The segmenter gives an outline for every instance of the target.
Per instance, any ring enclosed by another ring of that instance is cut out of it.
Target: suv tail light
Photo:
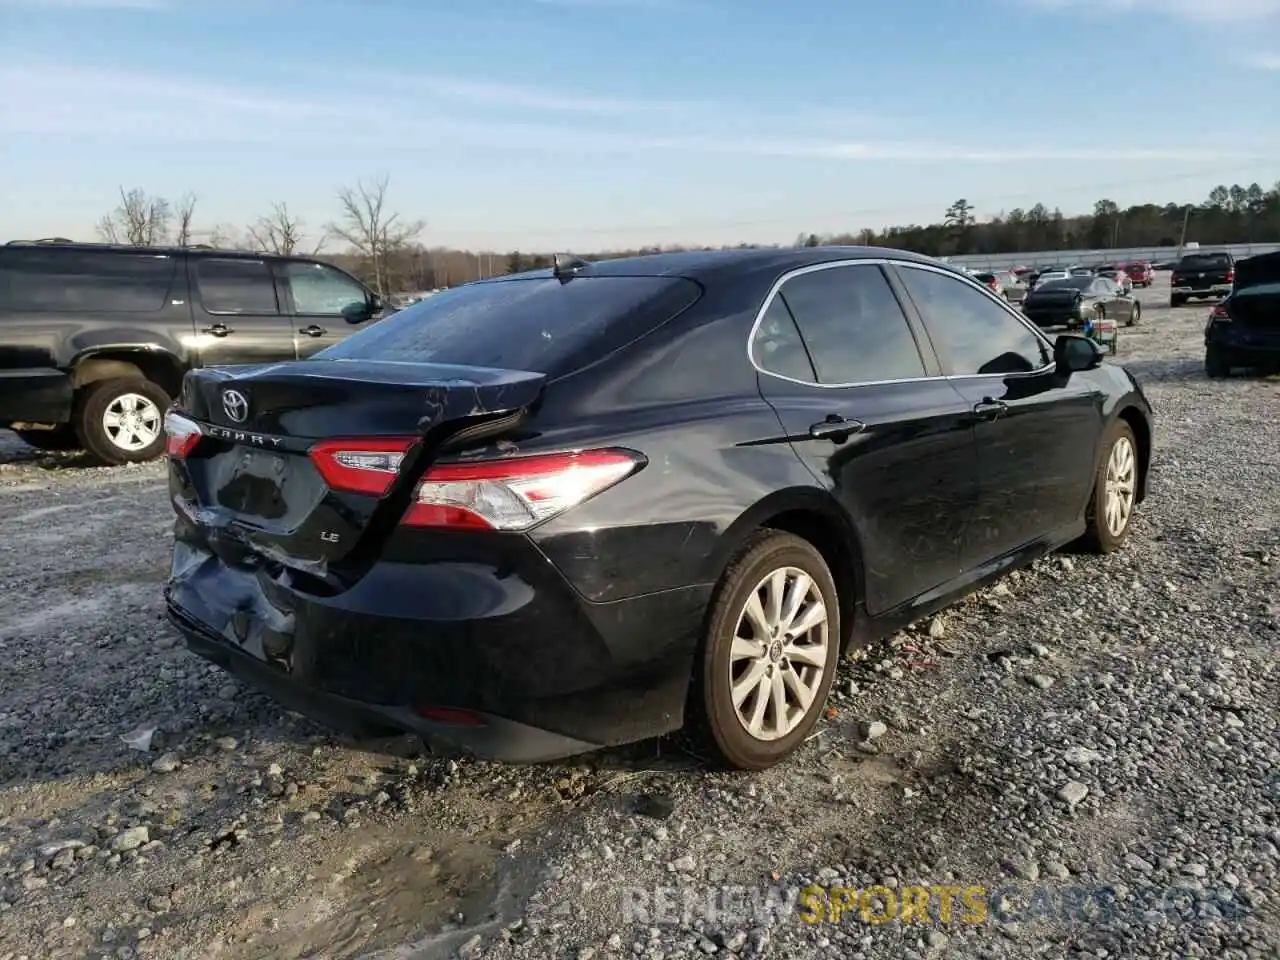
[[[607,449],[438,465],[428,469],[403,520],[409,526],[523,531],[599,494],[636,472],[647,462],[642,456],[629,450]]]
[[[203,432],[199,424],[179,414],[169,411],[164,417],[164,428],[166,436],[166,452],[169,457],[175,459],[187,459],[203,437]]]
[[[1225,277],[1226,282],[1234,282],[1235,276],[1235,271],[1233,266],[1227,269]]]
[[[1210,316],[1211,321],[1216,320],[1229,320],[1230,316],[1224,303],[1219,303],[1213,307]]]

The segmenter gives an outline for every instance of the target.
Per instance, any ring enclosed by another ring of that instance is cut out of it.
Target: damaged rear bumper
[[[169,616],[195,653],[242,677],[288,707],[337,728],[398,730],[418,735],[433,746],[506,762],[532,762],[555,759],[670,732],[680,726],[705,595],[687,590],[600,604],[583,601],[528,540],[520,540],[505,566],[463,561],[380,562],[348,590],[326,597],[297,588],[290,571],[264,563],[253,569],[234,567],[179,534],[166,598]]]

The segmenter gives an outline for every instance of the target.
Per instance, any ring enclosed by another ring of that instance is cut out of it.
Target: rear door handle
[[[985,398],[973,406],[973,414],[979,419],[985,421],[993,421],[1005,413],[1009,407],[1006,403],[989,398]]]
[[[221,323],[217,323],[203,329],[204,333],[219,337],[224,337],[234,332],[234,330]]]
[[[326,334],[327,331],[323,328],[313,324],[302,329],[301,333],[311,337],[320,337]]]
[[[824,421],[811,425],[808,432],[811,439],[830,440],[837,443],[843,443],[849,436],[862,432],[867,427],[862,421],[833,414],[827,417]]]

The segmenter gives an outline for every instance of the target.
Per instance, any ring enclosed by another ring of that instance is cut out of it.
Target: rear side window
[[[651,332],[698,300],[702,287],[688,279],[655,277],[578,276],[564,283],[554,278],[527,278],[466,284],[431,296],[312,356],[312,360],[356,360],[430,362],[521,370],[557,376],[572,372]]]
[[[233,259],[199,258],[195,260],[198,293],[201,305],[207,313],[222,315],[271,315],[279,313],[273,277],[268,266],[264,261]]]
[[[849,265],[803,273],[786,280],[778,294],[795,319],[821,383],[831,385],[889,381],[924,377],[925,370],[915,339],[890,285],[877,265]]]
[[[148,313],[161,310],[167,303],[176,273],[176,261],[169,255],[11,249],[0,251],[0,308],[13,311],[54,312]]]
[[[813,366],[794,320],[782,298],[777,296],[772,299],[755,332],[751,346],[751,356],[760,369],[775,375],[807,383],[817,382]]]

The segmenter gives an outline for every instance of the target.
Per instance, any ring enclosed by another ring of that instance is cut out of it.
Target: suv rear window
[[[80,250],[10,249],[0,251],[0,308],[13,311],[58,312],[146,313],[160,310],[165,306],[175,274],[175,259],[169,255],[92,252]]]
[[[1178,262],[1178,268],[1186,270],[1198,270],[1222,268],[1228,268],[1231,264],[1231,258],[1226,254],[1203,254],[1185,256]]]
[[[578,276],[565,283],[553,278],[526,278],[466,284],[431,296],[312,356],[312,360],[381,360],[442,363],[521,370],[557,376],[573,372],[657,328],[698,300],[702,287],[687,279],[654,277],[600,277]]]

